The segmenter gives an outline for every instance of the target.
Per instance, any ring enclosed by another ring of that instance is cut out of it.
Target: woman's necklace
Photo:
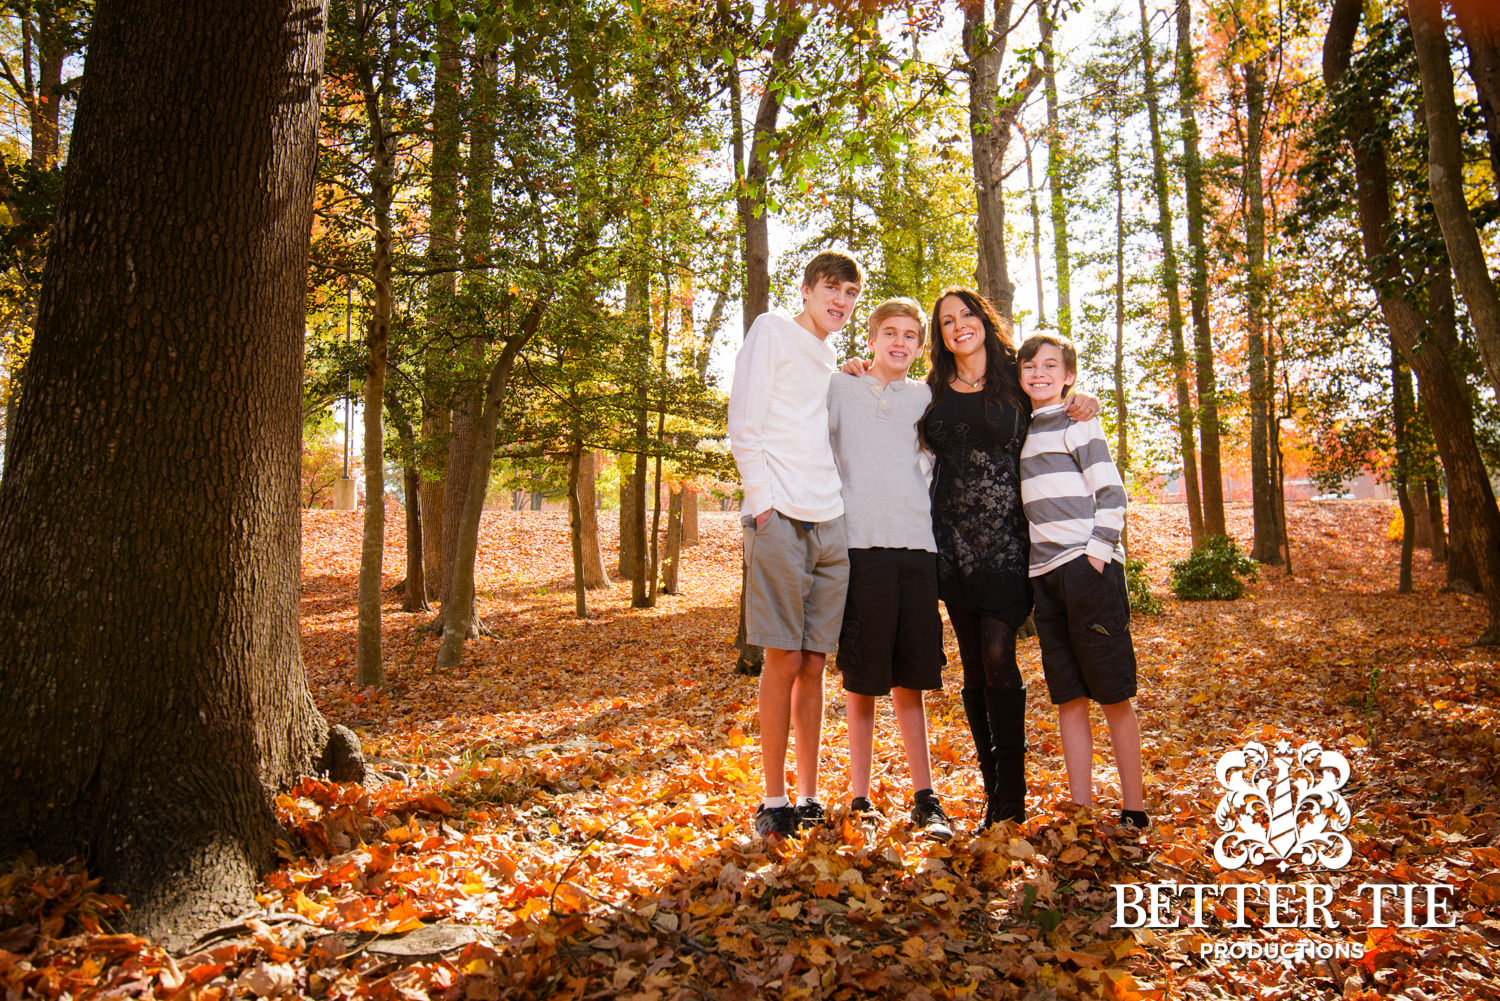
[[[983,374],[978,381],[971,381],[966,378],[955,370],[954,374],[956,379],[973,389],[979,389],[985,380]]]

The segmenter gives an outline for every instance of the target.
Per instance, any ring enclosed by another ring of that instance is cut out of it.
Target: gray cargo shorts
[[[842,622],[849,572],[845,527],[843,516],[824,522],[805,523],[773,510],[765,525],[757,529],[752,515],[742,518],[746,571],[745,615],[747,639],[754,644],[771,649],[802,650],[831,654],[836,650]]]

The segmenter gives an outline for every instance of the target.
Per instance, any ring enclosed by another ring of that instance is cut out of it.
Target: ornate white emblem
[[[1341,833],[1351,821],[1350,809],[1339,791],[1349,777],[1350,767],[1344,755],[1309,741],[1295,748],[1287,740],[1277,742],[1271,755],[1259,741],[1226,753],[1217,761],[1217,780],[1228,790],[1219,802],[1213,818],[1223,833],[1214,843],[1214,857],[1221,867],[1231,870],[1280,858],[1279,868],[1286,870],[1292,862],[1307,865],[1319,863],[1332,870],[1344,867],[1353,855],[1352,843]]]

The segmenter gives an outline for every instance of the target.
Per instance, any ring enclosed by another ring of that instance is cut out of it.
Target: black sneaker
[[[936,841],[945,843],[951,839],[953,835],[950,821],[942,808],[938,797],[929,790],[924,790],[914,798],[914,805],[911,812],[911,821],[914,827]]]
[[[797,830],[803,830],[823,824],[826,818],[825,808],[816,799],[810,799],[806,804],[795,807]]]
[[[791,805],[769,808],[762,803],[758,808],[755,815],[755,827],[758,834],[763,837],[789,837],[797,834],[798,822],[798,810]]]
[[[1150,819],[1145,811],[1122,810],[1118,822],[1120,827],[1137,832],[1143,832],[1150,828]]]
[[[882,814],[867,797],[856,797],[851,800],[849,807],[850,818],[856,822],[868,825],[874,825],[882,819]]]

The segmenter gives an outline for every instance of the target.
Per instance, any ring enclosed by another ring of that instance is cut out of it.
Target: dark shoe
[[[1025,760],[1027,749],[1025,707],[1027,693],[1024,686],[1017,688],[999,688],[987,686],[984,690],[987,717],[992,736],[995,776],[986,809],[986,824],[1002,821],[1024,822],[1026,789]]]
[[[797,818],[796,825],[798,830],[805,830],[823,824],[826,819],[826,813],[824,807],[815,799],[794,808]]]
[[[1151,824],[1149,816],[1143,811],[1122,810],[1118,822],[1120,827],[1140,832],[1147,830]]]
[[[779,807],[768,808],[762,803],[758,808],[755,815],[755,827],[758,834],[763,837],[792,837],[798,832],[798,810],[791,805]]]
[[[949,819],[943,810],[937,796],[929,790],[924,790],[916,795],[911,813],[911,820],[913,827],[921,831],[929,837],[944,844],[952,838],[953,833]]]
[[[849,813],[852,818],[860,822],[875,823],[883,816],[867,797],[856,797],[851,800],[849,807]]]

